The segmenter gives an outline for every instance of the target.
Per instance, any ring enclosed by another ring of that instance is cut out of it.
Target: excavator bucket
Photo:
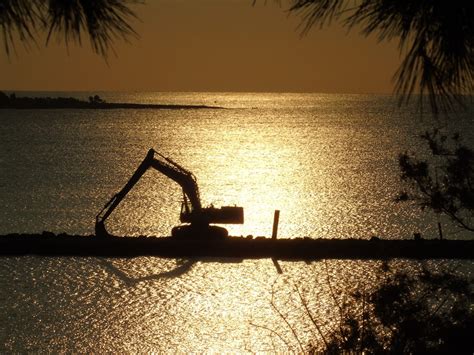
[[[105,237],[109,237],[110,235],[107,231],[105,227],[104,222],[100,221],[96,221],[95,228],[95,233],[96,237],[102,238]]]

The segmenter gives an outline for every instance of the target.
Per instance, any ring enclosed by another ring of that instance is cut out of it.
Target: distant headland
[[[97,95],[91,96],[90,95],[87,101],[71,97],[18,97],[13,93],[8,95],[0,91],[0,109],[169,109],[173,110],[190,109],[223,109],[223,107],[202,105],[190,105],[168,104],[149,104],[127,103],[108,103]]]

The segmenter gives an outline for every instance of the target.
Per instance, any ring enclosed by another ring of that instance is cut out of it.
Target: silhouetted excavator
[[[180,216],[180,221],[188,224],[177,226],[172,229],[172,236],[175,237],[192,239],[205,238],[227,238],[228,232],[225,228],[211,225],[211,223],[232,224],[242,224],[244,220],[243,211],[243,207],[231,206],[224,206],[220,208],[216,208],[212,206],[203,208],[201,202],[197,182],[195,177],[192,173],[170,159],[160,154],[151,148],[144,159],[130,179],[120,191],[112,197],[96,217],[96,224],[95,226],[96,236],[101,237],[110,236],[105,227],[105,221],[142,176],[150,167],[157,170],[180,185],[183,192],[183,199]]]

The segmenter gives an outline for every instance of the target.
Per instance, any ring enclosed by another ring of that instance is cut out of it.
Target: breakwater
[[[45,232],[41,234],[12,234],[0,236],[0,255],[5,256],[33,255],[52,256],[136,257],[141,256],[154,256],[166,258],[207,257],[226,257],[247,259],[270,258],[281,260],[355,259],[383,259],[398,258],[421,259],[474,259],[474,240],[448,240],[430,239],[408,240],[391,240],[374,238],[370,240],[358,239],[320,239],[306,238],[284,239],[230,237],[220,240],[192,239],[183,239],[168,237],[116,237],[98,238],[92,235],[86,236],[59,234]]]

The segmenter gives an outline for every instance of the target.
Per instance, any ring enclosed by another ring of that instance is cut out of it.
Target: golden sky
[[[392,93],[392,76],[399,64],[400,59],[396,43],[378,42],[375,37],[364,38],[356,29],[349,33],[336,24],[325,29],[313,28],[310,33],[302,37],[298,25],[302,20],[294,14],[288,15],[284,0],[280,6],[268,0],[266,6],[262,0],[252,7],[252,0],[148,0],[147,4],[134,7],[141,20],[132,24],[141,37],[130,42],[115,42],[116,56],[112,53],[107,62],[101,57],[93,53],[86,40],[82,47],[73,44],[67,49],[64,42],[54,40],[46,47],[40,39],[38,45],[25,50],[22,44],[17,43],[16,52],[7,57],[4,51],[0,53],[0,90],[79,90],[96,91],[103,90],[140,91],[231,91],[264,92]]]

